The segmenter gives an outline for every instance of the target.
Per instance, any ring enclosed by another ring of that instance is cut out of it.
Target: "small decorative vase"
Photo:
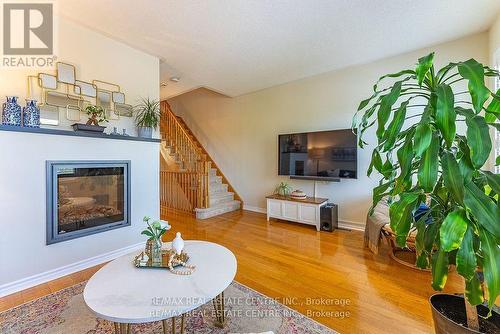
[[[184,247],[184,241],[181,236],[181,233],[177,231],[176,236],[172,242],[172,247],[176,252],[177,255],[180,255]]]
[[[39,128],[40,126],[40,110],[37,105],[36,103],[37,101],[33,99],[26,99],[26,105],[23,109],[23,127]]]
[[[7,96],[7,101],[3,104],[2,121],[2,125],[21,126],[21,106],[17,102],[18,98],[14,96]]]
[[[161,266],[162,264],[162,249],[161,251],[162,244],[161,239],[156,239],[152,241],[151,258],[153,267],[154,266]]]

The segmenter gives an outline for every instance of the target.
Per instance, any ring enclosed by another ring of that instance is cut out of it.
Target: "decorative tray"
[[[151,257],[147,260],[146,264],[141,264],[140,261],[142,257],[144,252],[142,252],[135,257],[133,261],[134,266],[138,268],[156,268],[169,269],[168,265],[169,257],[174,256],[176,260],[180,260],[180,262],[187,263],[190,257],[184,251],[179,255],[176,254],[175,251],[170,249],[171,250],[162,250],[162,263],[160,264],[153,263]],[[174,268],[182,265],[177,263],[173,266]]]

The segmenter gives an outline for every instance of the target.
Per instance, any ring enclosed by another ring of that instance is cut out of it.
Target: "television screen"
[[[300,178],[322,179],[353,178],[357,178],[357,135],[350,129],[345,129],[341,130],[337,130],[301,133],[279,135],[279,175],[285,175]]]

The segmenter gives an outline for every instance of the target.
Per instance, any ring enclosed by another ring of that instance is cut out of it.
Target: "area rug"
[[[214,325],[214,314],[212,304],[208,303],[189,314],[186,318],[185,332],[201,334],[238,333],[255,333],[272,331],[277,334],[323,334],[336,332],[272,299],[253,290],[237,282],[233,282],[225,291],[226,309],[228,316],[226,325],[222,330]],[[85,283],[76,285],[0,313],[0,334],[95,334],[114,333],[113,324],[105,320],[99,319],[88,309],[83,300],[82,294]],[[162,333],[162,326],[160,321],[147,324],[132,325],[131,334],[147,334]],[[180,331],[180,320],[176,329]],[[167,323],[171,327],[171,320]]]

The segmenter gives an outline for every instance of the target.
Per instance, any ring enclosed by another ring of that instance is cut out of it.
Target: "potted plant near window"
[[[499,314],[493,311],[495,301],[500,292],[500,212],[498,199],[500,192],[500,176],[484,169],[492,148],[490,129],[499,128],[500,108],[500,91],[492,93],[485,84],[485,77],[498,77],[499,73],[471,59],[463,62],[451,63],[436,72],[433,64],[434,53],[419,59],[415,69],[408,69],[381,77],[375,85],[373,95],[360,103],[353,125],[359,136],[359,147],[364,147],[363,134],[376,124],[377,145],[373,150],[368,176],[375,170],[381,174],[380,184],[373,190],[373,209],[384,196],[391,196],[393,200],[390,209],[390,224],[399,246],[404,246],[410,229],[417,228],[416,247],[418,268],[432,268],[432,288],[442,290],[446,283],[449,264],[454,265],[465,282],[464,298],[455,295],[435,294],[430,299],[436,333],[498,333]],[[411,213],[430,197],[430,209],[416,221]],[[457,124],[464,124],[464,132],[457,131]],[[381,87],[389,78],[392,84]],[[500,157],[496,157],[496,164],[500,164]]]
[[[157,129],[158,125],[160,121],[160,102],[149,98],[142,98],[140,104],[135,107],[136,114],[135,118],[138,131],[138,136],[145,138],[152,138],[153,129]]]

